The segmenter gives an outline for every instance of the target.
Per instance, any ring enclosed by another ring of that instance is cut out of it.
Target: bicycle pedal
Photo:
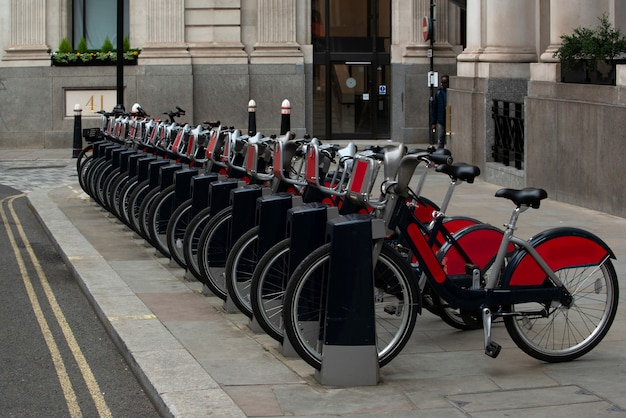
[[[492,358],[496,358],[500,353],[502,347],[498,343],[491,341],[485,348],[485,354],[490,357]]]
[[[393,305],[388,305],[384,307],[384,312],[390,315],[396,315],[397,311],[397,307]]]

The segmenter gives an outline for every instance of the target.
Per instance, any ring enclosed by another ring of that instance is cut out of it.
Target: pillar
[[[461,63],[468,62],[472,65],[460,66],[459,75],[484,77],[489,78],[530,78],[529,63],[537,61],[536,45],[535,0],[469,0],[467,4],[468,19],[467,26],[472,29],[468,34],[468,47],[458,58]]]
[[[5,51],[3,60],[25,60],[29,61],[46,60],[49,64],[50,54],[49,56],[50,48],[46,43],[46,0],[11,0],[10,5],[10,45]]]
[[[185,9],[184,0],[146,0],[145,5],[147,19],[146,38],[146,43],[142,46],[141,61],[148,59],[158,59],[160,64],[166,64],[171,63],[180,64],[180,58],[189,57],[185,40]]]
[[[430,17],[430,6],[431,0],[411,0],[408,6],[411,13],[403,13],[403,8],[400,4],[398,8],[399,12],[400,28],[407,27],[408,38],[402,39],[405,36],[403,32],[393,33],[399,35],[399,42],[406,42],[405,56],[425,57],[428,49],[430,49],[430,41],[423,41],[422,22],[423,17]],[[435,31],[434,35],[435,39],[434,52],[436,58],[448,58],[454,56],[453,50],[449,40],[450,27],[457,23],[449,21],[450,15],[450,7],[449,0],[437,0],[435,10]]]
[[[542,53],[540,58],[542,62],[554,63],[559,61],[554,56],[554,52],[561,46],[561,36],[565,34],[571,34],[576,27],[596,27],[599,23],[598,18],[605,12],[609,12],[609,0],[550,0],[550,44],[546,50]]]
[[[296,2],[293,0],[258,0],[257,17],[257,39],[251,57],[251,63],[268,63],[303,62],[303,54],[296,40]]]

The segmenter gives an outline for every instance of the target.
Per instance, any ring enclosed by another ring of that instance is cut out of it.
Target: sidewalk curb
[[[39,189],[28,194],[29,205],[49,236],[53,244],[78,282],[110,336],[162,416],[180,416],[185,411],[190,414],[225,417],[245,417],[244,413],[205,370],[132,291],[118,274],[82,235],[50,198],[47,190]],[[154,335],[162,342],[159,349],[151,349],[139,343],[138,335]],[[194,411],[188,410],[192,404]]]

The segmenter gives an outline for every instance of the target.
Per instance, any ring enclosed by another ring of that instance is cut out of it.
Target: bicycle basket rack
[[[348,185],[347,196],[352,200],[365,205],[369,200],[371,191],[377,176],[380,165],[377,161],[371,158],[361,156],[357,156],[355,159],[353,168]]]

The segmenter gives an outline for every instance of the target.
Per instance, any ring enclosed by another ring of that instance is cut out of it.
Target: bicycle
[[[446,241],[450,239],[452,233],[471,225],[480,224],[478,220],[467,217],[446,217],[445,212],[455,188],[463,182],[472,183],[480,171],[477,167],[464,164],[448,165],[452,162],[449,152],[436,151],[432,148],[421,158],[428,166],[423,172],[409,204],[410,209],[421,222],[423,233],[430,234],[431,245],[435,251]],[[283,300],[286,284],[295,267],[300,263],[301,259],[292,257],[291,252],[292,240],[289,236],[269,249],[258,261],[252,275],[250,287],[250,303],[254,317],[259,325],[266,333],[279,342],[283,343],[283,321],[282,316]],[[474,316],[448,306],[427,286],[422,292],[423,306],[453,327],[464,330],[475,329],[480,325]],[[420,194],[429,169],[434,167],[450,176],[450,185],[440,207]],[[413,268],[419,268],[401,241],[390,237],[387,243],[413,262]],[[469,263],[471,257],[463,253]],[[411,150],[410,153],[416,153],[421,150]]]
[[[515,206],[497,248],[490,251],[493,262],[485,272],[471,267],[467,270],[455,251],[443,248],[435,255],[406,205],[409,181],[419,161],[419,156],[388,152],[385,156],[385,166],[392,175],[386,175],[378,200],[359,189],[350,189],[350,197],[368,203],[378,211],[390,231],[398,230],[407,240],[412,252],[418,259],[422,276],[450,305],[460,309],[482,312],[485,354],[496,359],[502,347],[490,338],[493,320],[502,318],[509,336],[521,350],[539,360],[549,362],[571,361],[587,353],[599,344],[608,331],[615,317],[619,295],[617,277],[611,261],[616,255],[599,237],[581,229],[560,227],[545,231],[526,241],[513,235],[519,215],[530,208],[538,209],[542,200],[547,199],[547,191],[538,188],[500,189],[495,196],[511,200]],[[322,349],[319,339],[323,332],[323,308],[316,308],[316,321],[301,322],[306,308],[317,302],[324,302],[319,297],[324,288],[323,281],[328,279],[321,267],[330,256],[328,244],[310,255],[293,274],[285,293],[285,332],[293,346],[306,362],[319,369]],[[383,353],[379,352],[379,362],[382,366],[398,354],[409,338],[414,321],[405,321],[405,328]],[[397,277],[398,282],[407,281],[408,297],[400,304],[390,307],[388,311],[414,309],[413,303],[420,295],[414,294],[416,278],[410,274]],[[357,162],[356,177],[364,176],[375,162],[363,158]],[[386,250],[381,239],[373,242],[374,261]],[[470,230],[461,235],[461,240],[471,242],[481,238],[481,232],[473,234]],[[394,269],[406,273],[406,259],[391,260]],[[314,279],[316,270],[323,279],[317,286]],[[458,273],[463,280],[459,282],[453,278]],[[304,290],[312,291],[313,299]],[[510,254],[511,244],[515,250]]]
[[[300,194],[304,203],[317,201],[338,207],[341,213],[347,213],[360,209],[348,203],[344,205],[337,191],[342,189],[348,178],[352,160],[357,148],[351,143],[341,150],[336,146],[321,146],[316,138],[308,142],[299,144],[303,150],[291,149],[288,142],[278,140],[274,144],[274,177],[279,184],[292,185],[291,194]],[[257,219],[256,225],[247,231],[230,246],[224,267],[224,280],[227,293],[237,308],[249,318],[253,316],[250,293],[253,274],[259,260],[269,246],[279,240],[280,235],[284,235],[286,212],[282,224],[270,226],[274,238],[271,242],[268,238],[259,236],[261,229],[260,220]],[[316,176],[311,175],[310,184],[304,179],[310,175],[305,173],[309,167],[313,167]],[[291,159],[298,154],[297,158],[300,162],[299,168],[294,170]],[[335,170],[330,170],[333,160],[337,160]],[[293,178],[289,178],[286,173],[294,174]],[[318,181],[320,177],[326,179],[322,182]],[[305,154],[307,158],[299,157]]]

